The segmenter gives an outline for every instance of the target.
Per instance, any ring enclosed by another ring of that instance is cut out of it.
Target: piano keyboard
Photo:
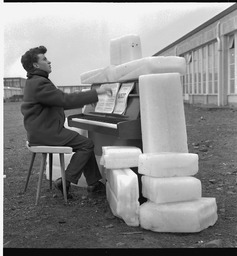
[[[117,124],[113,123],[109,123],[95,120],[91,120],[80,118],[71,118],[73,119],[71,120],[76,122],[88,124],[101,126],[111,128],[113,129],[117,129]]]

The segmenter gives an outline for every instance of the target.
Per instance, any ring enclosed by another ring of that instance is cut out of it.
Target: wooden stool
[[[66,183],[65,174],[65,167],[64,154],[70,154],[72,153],[72,149],[71,147],[67,147],[61,146],[63,147],[57,146],[29,146],[28,140],[26,143],[27,148],[32,152],[32,156],[25,186],[24,191],[25,193],[27,188],[32,169],[35,157],[37,153],[42,153],[42,158],[39,175],[38,185],[36,199],[36,206],[38,203],[43,175],[46,164],[46,158],[48,153],[49,155],[49,171],[50,189],[52,189],[52,163],[53,157],[52,157],[54,153],[58,153],[60,158],[61,175],[62,177],[63,193],[65,202],[67,203]]]

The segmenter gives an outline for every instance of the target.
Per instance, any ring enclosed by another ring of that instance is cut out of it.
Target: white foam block
[[[139,226],[138,214],[139,208],[139,204],[138,200],[139,196],[138,183],[137,176],[132,170],[128,169],[119,170],[107,170],[106,173],[107,182],[106,183],[106,196],[112,212],[114,215],[121,218],[125,221],[127,225],[132,226]]]
[[[163,177],[184,176],[188,176],[195,175],[198,171],[198,154],[190,153],[180,153],[164,152],[159,153],[144,153],[139,155],[138,166],[138,172],[145,175],[155,177]]]
[[[80,75],[81,81],[83,84],[102,83],[111,82],[115,82],[133,79],[138,79],[142,75],[164,73],[172,73],[177,72],[183,75],[186,71],[186,63],[184,57],[170,56],[158,56],[154,57],[148,57],[137,59],[118,65],[111,65],[107,67],[86,72]]]
[[[137,35],[127,35],[120,38],[120,49],[121,55],[120,60],[121,58],[120,64],[128,62],[134,60],[142,58],[141,44],[140,37]]]
[[[102,154],[100,162],[101,163],[99,164],[104,166],[105,162],[104,161],[104,156],[109,149],[130,149],[128,148],[134,149],[134,147],[126,146],[102,146]]]
[[[115,38],[110,40],[110,64],[113,65],[120,65],[121,63],[121,54],[120,50],[121,52],[120,45],[120,38]]]
[[[201,181],[194,177],[179,177],[161,178],[157,178],[146,176],[141,176],[142,184],[142,192],[143,196],[153,202],[158,203],[165,203],[181,201],[187,201],[201,198],[202,194],[202,190]]]
[[[102,72],[103,72],[104,68],[100,68],[96,69],[84,72],[81,74],[80,73],[81,82],[84,84],[87,79],[99,74]]]
[[[181,74],[184,74],[186,70],[186,63],[184,58],[183,57],[171,56],[158,56],[156,57],[148,57],[126,63],[115,68],[115,76],[118,80],[118,81],[134,79],[138,79],[141,75],[153,74],[162,73],[170,73],[177,72]]]
[[[188,153],[187,136],[182,93],[182,88],[179,73],[167,73],[163,74],[156,74],[140,76],[139,79],[139,87],[141,118],[142,137],[143,145],[143,153],[166,152],[177,152]]]
[[[138,163],[139,155],[142,153],[140,149],[136,147],[130,146],[110,146],[106,147],[102,147],[102,158],[100,163],[104,165],[105,168],[109,169],[124,168],[133,167],[137,167]]]
[[[115,76],[115,71],[114,66],[110,65],[112,66],[108,66],[105,68],[100,69],[96,70],[92,70],[90,74],[90,71],[85,73],[81,74],[80,79],[81,77],[81,83],[84,84],[100,83],[104,83],[114,81],[116,81]]]
[[[217,207],[215,198],[201,198],[196,200],[183,202],[156,204],[150,201],[142,204],[139,208],[139,214],[140,226],[145,229],[151,230],[157,232],[171,232],[190,233],[199,232],[208,227],[214,225],[218,218],[217,213]]]
[[[113,39],[110,42],[110,61],[111,65],[117,65],[137,59],[142,58],[141,46],[140,37],[137,35],[126,35],[121,37]]]

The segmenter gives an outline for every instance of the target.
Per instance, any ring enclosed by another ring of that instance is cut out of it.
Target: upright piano
[[[105,181],[105,171],[104,167],[100,165],[100,160],[102,153],[102,146],[134,146],[140,148],[142,151],[142,142],[141,125],[140,112],[139,89],[138,80],[133,81],[123,81],[131,83],[130,82],[134,83],[134,87],[128,96],[127,102],[127,106],[125,111],[123,115],[113,114],[107,114],[95,112],[95,105],[86,105],[84,109],[83,113],[68,116],[68,124],[70,127],[74,127],[89,131],[88,132],[88,138],[92,139],[94,143],[94,150],[97,163],[103,178]],[[138,167],[133,167],[131,168],[138,176],[139,190],[140,196],[139,200],[141,203],[145,201],[142,195],[141,182],[141,176],[138,172]],[[98,88],[102,84],[92,84],[91,88]]]
[[[113,114],[101,113],[95,112],[95,105],[86,105],[83,113],[68,116],[68,126],[79,128],[88,131],[88,137],[92,139],[94,143],[95,147],[95,154],[100,157],[102,153],[102,146],[134,146],[138,147],[142,149],[141,123],[140,116],[139,89],[137,79],[132,81],[121,82],[121,84],[127,82],[134,83],[134,87],[128,96],[127,102],[127,106],[125,112],[121,115],[117,114]],[[92,84],[92,88],[98,88],[102,84]]]

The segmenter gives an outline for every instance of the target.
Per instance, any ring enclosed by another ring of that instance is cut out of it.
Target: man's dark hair
[[[38,47],[32,48],[25,53],[21,58],[21,62],[23,66],[23,67],[27,72],[32,71],[35,69],[33,65],[33,63],[37,62],[38,60],[38,54],[45,54],[47,51],[46,47],[42,46],[40,46]]]

